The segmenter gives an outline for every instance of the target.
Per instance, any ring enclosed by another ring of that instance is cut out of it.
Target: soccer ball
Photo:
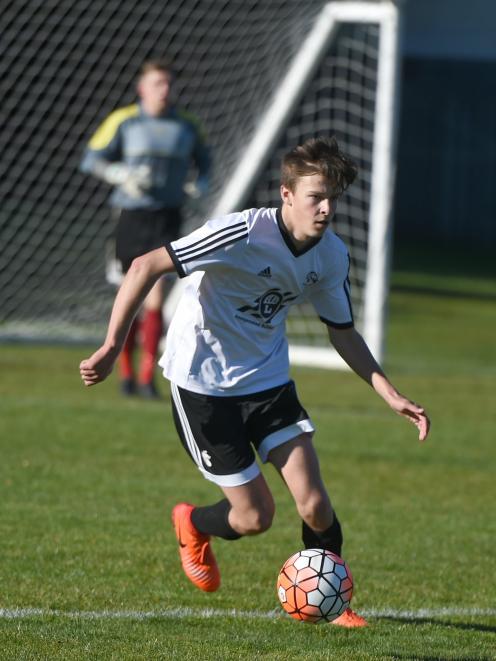
[[[329,622],[335,619],[345,611],[351,601],[353,588],[353,580],[349,567],[342,558],[332,552],[322,549],[306,549],[293,554],[284,564],[280,571],[277,582],[277,593],[283,609],[294,618],[309,623],[316,623]]]

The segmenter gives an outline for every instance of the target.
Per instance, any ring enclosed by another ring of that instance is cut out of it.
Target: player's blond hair
[[[341,195],[355,179],[357,174],[357,167],[351,159],[340,151],[336,138],[333,136],[313,138],[309,139],[289,152],[283,157],[281,171],[281,183],[294,193],[298,179],[302,177],[317,174],[321,175],[330,181],[336,195]]]

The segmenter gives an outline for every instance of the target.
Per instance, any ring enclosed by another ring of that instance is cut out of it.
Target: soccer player
[[[81,164],[82,171],[93,175],[114,186],[111,204],[118,218],[115,241],[116,257],[123,273],[127,272],[134,258],[179,237],[182,220],[181,211],[187,192],[195,198],[207,193],[210,167],[210,156],[202,130],[194,117],[177,108],[171,101],[172,72],[167,63],[157,60],[144,62],[140,73],[137,87],[139,102],[113,111],[97,130],[89,142]],[[156,398],[158,394],[153,378],[159,342],[163,332],[162,308],[166,284],[164,279],[159,279],[145,298],[140,331],[142,350],[137,384],[134,371],[133,357],[138,329],[138,320],[134,321],[123,345],[120,360],[121,391],[126,395],[133,395],[137,390],[146,398]],[[197,167],[196,182],[187,181],[191,164]]]
[[[125,339],[127,331],[144,296],[160,275],[174,270],[188,281],[170,328],[166,350],[160,361],[165,377],[170,380],[175,423],[183,445],[204,477],[220,486],[224,497],[214,505],[198,506],[180,502],[171,512],[183,568],[188,578],[203,591],[217,591],[221,576],[209,542],[212,536],[230,540],[261,533],[270,527],[276,506],[254,455],[273,464],[287,485],[302,520],[302,537],[305,548],[325,548],[341,556],[342,530],[322,480],[312,437],[315,427],[298,398],[294,384],[289,377],[288,349],[284,329],[289,306],[309,300],[328,330],[330,340],[347,364],[383,398],[392,410],[416,425],[421,442],[427,437],[430,423],[424,409],[399,393],[376,362],[353,323],[348,276],[349,256],[344,244],[329,228],[339,197],[357,176],[354,164],[339,149],[336,139],[316,138],[292,150],[282,160],[281,208],[251,209],[210,220],[194,232],[135,260],[117,295],[104,345],[80,365],[80,374],[87,387],[106,379]],[[364,618],[349,609],[334,623],[350,627],[366,626]]]

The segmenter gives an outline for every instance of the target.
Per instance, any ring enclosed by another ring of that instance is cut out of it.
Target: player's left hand
[[[405,397],[397,393],[388,402],[392,409],[415,425],[419,432],[419,440],[424,441],[428,435],[430,427],[430,420],[424,409],[424,408],[409,400]]]
[[[198,200],[204,197],[208,194],[210,186],[208,178],[204,176],[199,176],[194,182],[192,181],[185,183],[183,189],[188,197],[194,200]]]
[[[114,364],[119,352],[113,349],[102,346],[89,358],[80,362],[80,374],[84,385],[91,386],[101,382],[106,379],[111,372]]]

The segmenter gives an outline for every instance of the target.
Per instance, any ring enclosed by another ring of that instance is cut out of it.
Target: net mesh
[[[107,203],[108,187],[77,171],[84,146],[100,122],[116,107],[134,102],[136,76],[143,59],[166,56],[179,72],[176,88],[180,105],[202,118],[215,157],[212,190],[202,214],[208,216],[290,63],[325,3],[320,0],[168,0],[162,3],[128,0],[46,0],[10,0],[4,5],[0,71],[4,91],[1,135],[0,192],[3,202],[0,212],[0,338],[31,338],[51,340],[98,340],[104,331],[115,291],[105,279],[105,246],[114,229]],[[343,25],[316,73],[251,194],[254,205],[277,206],[279,158],[284,151],[306,137],[334,131],[344,149],[354,157],[361,169],[359,184],[342,199],[335,228],[352,250],[355,307],[360,317],[365,266],[378,35],[375,25]],[[302,309],[290,321],[289,330],[295,342],[321,343],[321,324],[309,322],[308,310]],[[186,211],[191,225],[202,221],[193,208]]]
[[[379,29],[376,25],[348,24],[339,26],[336,36],[282,136],[266,168],[253,190],[253,206],[269,206],[277,202],[279,195],[280,158],[291,148],[309,138],[332,133],[337,137],[341,149],[353,158],[359,169],[358,178],[338,202],[338,210],[333,219],[333,228],[349,248],[351,261],[350,276],[352,299],[356,325],[362,326],[368,245],[368,224],[370,200],[375,103],[377,80]],[[293,306],[288,319],[287,332],[291,343],[309,346],[329,346],[327,333],[311,305]]]

